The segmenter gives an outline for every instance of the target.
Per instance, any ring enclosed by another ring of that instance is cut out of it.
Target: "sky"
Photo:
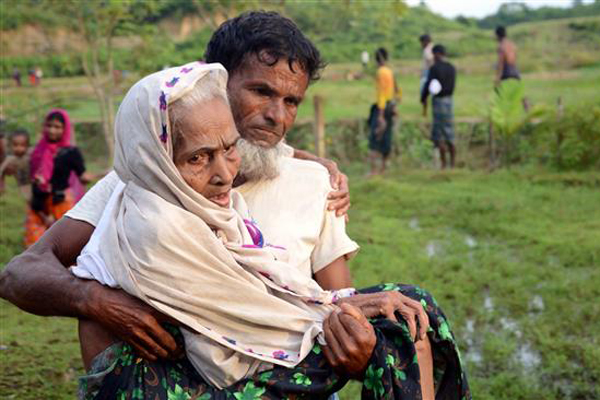
[[[501,4],[506,3],[514,2],[514,0],[424,0],[431,10],[446,17],[452,18],[461,15],[472,17],[483,17],[495,13]],[[520,0],[519,2],[526,3],[529,7],[534,8],[544,6],[567,7],[572,4],[572,0]],[[418,5],[421,0],[406,0],[406,3],[411,6]],[[586,3],[593,1],[589,0]]]

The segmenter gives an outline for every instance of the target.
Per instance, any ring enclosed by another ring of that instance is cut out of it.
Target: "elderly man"
[[[260,12],[246,14],[224,23],[214,35],[207,48],[206,61],[222,63],[229,72],[228,91],[237,128],[244,139],[240,149],[246,165],[237,184],[267,238],[275,238],[294,253],[296,265],[313,276],[323,288],[331,289],[351,286],[346,261],[358,248],[345,234],[344,220],[327,211],[327,194],[330,189],[326,170],[318,164],[283,156],[314,157],[282,145],[281,141],[292,124],[309,82],[317,78],[321,63],[318,52],[292,22],[276,14]],[[9,264],[1,276],[0,295],[22,308],[35,314],[73,316],[92,321],[82,324],[81,331],[84,358],[87,362],[117,338],[127,341],[144,357],[150,360],[174,355],[177,351],[175,340],[159,324],[167,320],[155,310],[122,292],[73,277],[64,267],[72,265],[91,234],[118,179],[115,174],[110,174],[92,189],[84,199],[64,219],[60,221],[34,246]],[[375,345],[375,333],[339,319],[333,319],[324,325],[328,346],[324,348],[329,362],[351,376],[361,375]],[[394,319],[394,311],[399,311],[407,321],[413,338],[419,331],[423,376],[431,376],[431,351],[424,332],[428,320],[419,304],[395,291],[384,295],[374,294],[363,299],[373,304],[375,314],[384,312]],[[339,212],[347,209],[347,189],[334,194]],[[329,170],[339,176],[334,164],[328,162]],[[335,180],[345,187],[343,176]]]

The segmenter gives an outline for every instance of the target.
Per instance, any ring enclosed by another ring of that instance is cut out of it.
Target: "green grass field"
[[[382,282],[408,282],[418,284],[434,293],[452,321],[467,365],[473,391],[477,399],[590,399],[599,397],[600,357],[598,334],[600,327],[600,285],[600,178],[592,173],[549,173],[537,170],[518,169],[491,174],[459,170],[448,173],[429,171],[390,171],[385,178],[365,180],[358,174],[351,176],[353,207],[350,214],[349,233],[363,248],[351,264],[356,286],[363,287]],[[3,300],[0,304],[0,398],[31,399],[72,399],[76,389],[76,376],[81,373],[75,321],[61,318],[43,318],[27,315]],[[0,200],[2,263],[21,250],[20,241],[23,206],[13,186]],[[342,392],[342,399],[358,399],[359,387],[355,383]]]

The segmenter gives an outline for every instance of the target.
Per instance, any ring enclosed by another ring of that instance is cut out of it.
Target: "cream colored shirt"
[[[247,183],[236,189],[244,196],[253,218],[257,223],[268,243],[286,248],[290,255],[290,261],[308,275],[317,272],[341,256],[352,257],[360,247],[346,235],[344,217],[336,217],[334,212],[326,210],[328,192],[332,191],[327,170],[318,163],[285,157],[281,158],[281,175],[273,180]],[[70,210],[66,213],[67,217],[86,222],[96,227],[111,196],[120,181],[116,173],[111,172],[90,189],[82,199]]]
[[[268,243],[284,247],[288,250],[291,264],[296,266],[307,274],[314,274],[341,256],[351,257],[358,251],[358,245],[348,237],[345,231],[345,221],[343,217],[336,217],[334,211],[327,211],[327,195],[332,191],[327,170],[318,163],[286,157],[280,159],[281,174],[273,180],[246,183],[237,188],[246,201],[252,217],[257,223]]]

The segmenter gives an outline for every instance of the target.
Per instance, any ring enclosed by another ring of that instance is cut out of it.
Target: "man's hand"
[[[347,212],[350,206],[350,199],[348,181],[348,177],[339,170],[335,162],[327,159],[321,159],[321,164],[326,167],[330,175],[330,183],[335,190],[328,195],[329,204],[327,209],[331,211],[336,210],[336,216],[340,216],[347,215]]]
[[[422,102],[422,113],[423,117],[427,117],[427,104],[426,102]]]
[[[140,356],[150,361],[154,361],[158,358],[176,358],[181,352],[172,336],[161,326],[162,322],[178,323],[172,319],[163,315],[153,308],[123,291],[112,289],[98,284],[91,288],[87,305],[88,309],[87,315],[90,319],[99,323],[111,333],[133,346]]]
[[[373,327],[359,309],[349,304],[342,304],[340,309],[333,311],[324,322],[323,328],[327,345],[322,348],[325,356],[330,365],[335,369],[355,379],[360,379],[363,375],[376,343],[376,337]]]
[[[355,296],[344,298],[338,301],[338,305],[349,304],[359,308],[366,318],[373,318],[379,316],[383,316],[393,321],[397,321],[395,312],[399,312],[408,324],[411,337],[420,340],[424,339],[429,326],[429,319],[420,302],[414,300],[395,291],[389,291],[369,294],[360,294]],[[417,321],[420,328],[417,333]]]

